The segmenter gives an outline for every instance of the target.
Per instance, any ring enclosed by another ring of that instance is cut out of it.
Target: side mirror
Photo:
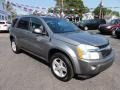
[[[44,32],[43,31],[43,30],[39,28],[35,28],[33,31],[33,33],[44,35],[48,34]]]
[[[43,33],[41,29],[39,28],[35,28],[33,31],[33,33],[40,34],[42,34]]]

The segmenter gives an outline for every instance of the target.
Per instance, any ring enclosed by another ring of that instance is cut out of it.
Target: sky
[[[103,0],[103,6],[108,7],[120,7],[120,0]],[[102,0],[83,0],[85,5],[89,7],[89,8],[93,8],[97,7],[97,6],[100,2]],[[111,10],[119,11],[120,13],[120,8],[118,9],[113,9]]]
[[[24,5],[28,5],[36,7],[47,8],[56,6],[55,5],[55,1],[53,0],[9,0],[15,3],[23,4]],[[120,7],[120,0],[103,0],[103,5],[106,7]],[[100,2],[100,0],[83,0],[83,1],[86,7],[87,6],[89,8],[95,8]],[[18,13],[26,13],[22,11],[23,10],[17,9],[16,9]],[[119,11],[120,13],[120,8],[118,9],[111,9],[114,10]]]

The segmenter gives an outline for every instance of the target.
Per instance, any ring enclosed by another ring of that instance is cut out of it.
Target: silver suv
[[[11,45],[13,52],[18,53],[22,50],[23,50],[32,54],[44,60],[49,63],[50,63],[51,70],[54,76],[60,80],[63,81],[69,81],[72,77],[76,75],[87,76],[92,76],[97,74],[103,71],[112,65],[114,58],[114,54],[108,40],[103,37],[99,35],[93,35],[89,33],[83,31],[73,24],[63,19],[53,17],[43,16],[45,17],[35,16],[21,16],[23,17],[16,18],[13,22],[12,26],[10,30],[10,37]]]

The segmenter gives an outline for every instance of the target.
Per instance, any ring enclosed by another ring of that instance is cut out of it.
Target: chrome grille
[[[111,49],[110,45],[105,46],[107,47],[101,48],[100,52],[101,52],[103,58],[104,58],[110,55],[112,51],[112,47]]]

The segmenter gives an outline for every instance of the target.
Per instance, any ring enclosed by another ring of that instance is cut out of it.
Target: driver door
[[[30,28],[32,32],[31,36],[30,36],[29,40],[31,43],[31,47],[30,47],[32,52],[44,58],[45,56],[45,52],[46,54],[45,49],[47,50],[46,46],[47,47],[48,46],[49,38],[47,34],[44,33],[47,33],[43,24],[41,20],[37,18],[32,17],[30,21]],[[41,32],[45,34],[43,35],[44,34],[35,33],[34,31],[35,29],[39,29],[43,31]]]

